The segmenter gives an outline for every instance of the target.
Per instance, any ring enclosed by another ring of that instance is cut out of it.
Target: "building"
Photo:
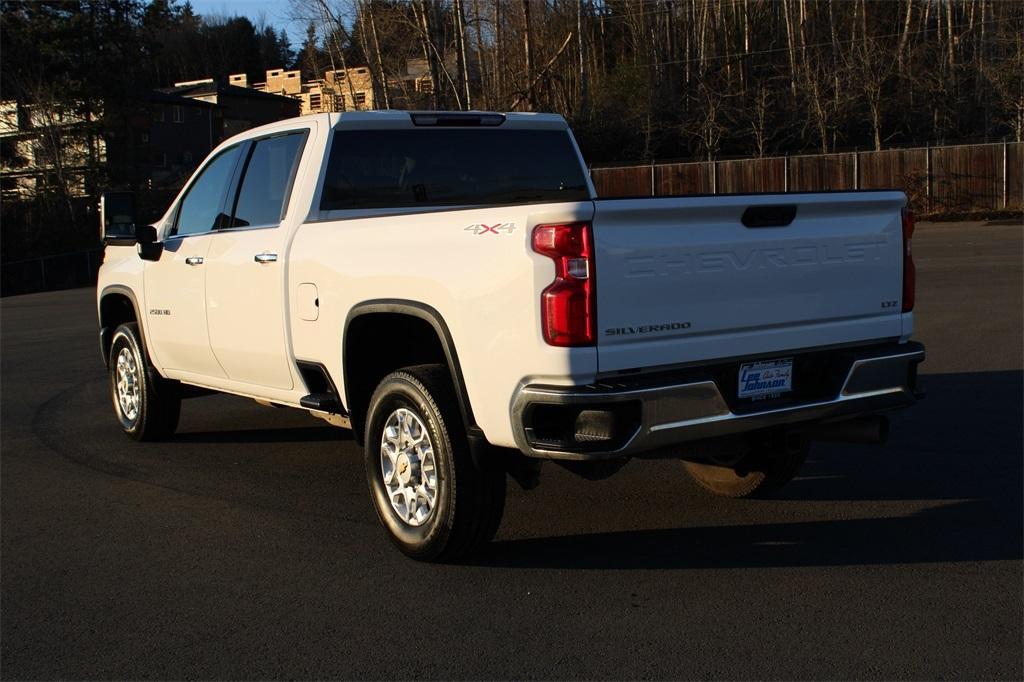
[[[48,105],[41,104],[23,105],[13,101],[0,102],[0,193],[5,200],[28,199],[48,191],[57,191],[68,196],[85,196],[89,190],[88,181],[94,170],[106,164],[106,143],[94,124],[101,112],[86,113],[82,102],[71,102]]]
[[[214,105],[214,145],[227,138],[256,126],[300,115],[301,103],[294,98],[228,83],[222,83],[210,78],[199,80],[175,83],[174,87],[162,89],[163,93],[205,102]]]
[[[265,72],[264,82],[250,83],[247,74],[231,74],[226,84],[210,78],[175,83],[173,87],[139,93],[123,127],[113,131],[108,123],[97,125],[101,112],[84,113],[82,103],[62,103],[47,106],[0,102],[0,191],[5,199],[27,199],[58,186],[70,196],[87,196],[107,188],[89,186],[100,181],[109,186],[156,189],[178,189],[210,151],[224,139],[256,126],[304,114],[374,109],[385,105],[377,100],[370,70],[365,64],[323,72],[322,78],[304,81],[299,70],[272,69]],[[432,86],[426,59],[409,59],[403,74],[387,80],[388,105],[393,108],[429,108]]]
[[[215,123],[216,105],[159,91],[143,91],[129,101],[130,108],[119,122],[103,121],[102,109],[85,114],[82,103],[24,104],[10,101],[0,102],[0,187],[6,200],[30,199],[43,193],[56,191],[71,197],[94,195],[108,186],[159,189],[179,188],[217,142]]]
[[[334,69],[325,71],[321,78],[303,81],[299,70],[272,69],[265,72],[265,81],[250,83],[247,74],[233,74],[228,77],[230,86],[299,100],[301,115],[358,110],[370,110],[382,107],[383,103],[377,101],[372,76],[368,66],[358,65],[345,69]],[[410,59],[407,63],[405,73],[387,80],[388,95],[391,106],[415,108],[427,106],[432,87],[426,60],[422,59]],[[197,83],[212,82],[211,78]]]
[[[300,115],[353,110],[370,110],[376,107],[372,80],[368,67],[359,66],[349,69],[327,70],[321,78],[303,82],[300,70],[271,69],[265,72],[265,82],[249,83],[247,74],[233,74],[229,76],[229,85],[294,99],[300,101]]]
[[[127,144],[111,147],[111,165],[133,169],[130,173],[136,181],[141,181],[148,188],[163,188],[176,189],[182,185],[217,142],[217,106],[208,102],[159,91],[148,91],[139,96],[143,104],[142,112],[130,121]]]

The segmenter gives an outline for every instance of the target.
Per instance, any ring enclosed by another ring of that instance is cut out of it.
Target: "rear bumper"
[[[512,404],[513,428],[517,446],[526,455],[542,458],[576,460],[604,459],[639,454],[683,443],[792,424],[811,423],[846,418],[909,406],[917,400],[916,378],[917,365],[925,359],[924,346],[915,342],[867,348],[844,353],[841,379],[836,390],[821,398],[792,404],[730,406],[714,378],[628,387],[589,386],[573,388],[527,385],[517,391]],[[553,438],[539,426],[544,414],[560,413],[575,421],[581,409],[613,412],[617,433],[605,440]]]

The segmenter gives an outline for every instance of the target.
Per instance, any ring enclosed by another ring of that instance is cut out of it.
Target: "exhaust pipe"
[[[814,424],[802,430],[803,435],[812,440],[865,444],[881,444],[887,441],[889,429],[888,417],[880,415],[871,415],[837,422]]]

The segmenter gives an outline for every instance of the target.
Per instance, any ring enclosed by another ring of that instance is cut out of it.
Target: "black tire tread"
[[[140,369],[143,377],[142,422],[139,428],[133,431],[124,429],[127,436],[140,441],[158,441],[167,439],[176,431],[180,417],[181,399],[178,383],[160,377],[152,366],[140,334],[137,322],[128,322],[121,325],[114,331],[113,339],[117,338],[119,332],[123,331],[135,348],[142,365]],[[115,364],[114,352],[116,344],[112,344],[110,361],[111,371]]]
[[[455,470],[455,481],[450,483],[453,488],[453,522],[443,547],[431,548],[423,552],[412,552],[407,548],[399,545],[402,550],[417,559],[444,563],[457,561],[467,556],[492,539],[498,529],[504,509],[506,480],[503,470],[488,471],[477,468],[472,459],[458,402],[448,368],[438,364],[408,366],[389,375],[382,380],[370,401],[370,405],[375,405],[390,381],[397,379],[413,384],[425,396],[428,407],[438,416],[437,426],[451,453]],[[372,442],[370,434],[366,433],[366,443]],[[372,421],[369,417],[366,421],[368,429]]]

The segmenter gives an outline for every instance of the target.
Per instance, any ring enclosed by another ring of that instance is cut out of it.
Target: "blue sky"
[[[255,23],[262,17],[269,24],[277,28],[283,28],[287,30],[288,36],[294,49],[304,39],[305,27],[303,22],[292,22],[289,18],[292,4],[286,0],[190,0],[196,13],[202,15],[222,15],[227,16],[242,15],[248,17]]]

